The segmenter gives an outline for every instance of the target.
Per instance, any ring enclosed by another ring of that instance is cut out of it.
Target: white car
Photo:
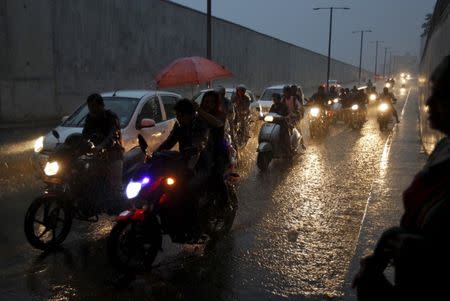
[[[286,84],[284,85],[278,85],[267,87],[263,92],[259,100],[251,104],[250,108],[251,106],[252,111],[255,110],[259,113],[268,113],[273,103],[272,98],[272,94],[277,93],[281,95],[282,98],[283,94],[283,88],[286,86],[293,86],[290,84]],[[296,86],[300,89],[302,89],[300,85],[296,84]]]
[[[201,101],[204,94],[205,93],[208,91],[212,91],[215,89],[204,89],[206,90],[201,90],[199,94],[198,94],[194,97],[194,101],[199,104],[201,104]],[[230,100],[232,99],[235,93],[236,89],[234,88],[225,88],[225,97],[229,99]],[[253,103],[255,101],[255,97],[251,90],[246,90],[246,93],[245,93],[250,100],[250,103]]]
[[[113,92],[109,92],[101,94],[104,100],[105,108],[110,110],[119,116],[122,135],[122,142],[126,152],[138,145],[137,135],[140,134],[145,138],[149,146],[150,151],[155,150],[166,138],[169,134],[175,122],[175,114],[173,108],[176,103],[182,96],[174,93],[162,91],[136,90],[120,90]],[[88,111],[86,103],[83,103],[73,114],[63,120],[62,124],[54,129],[59,133],[61,143],[65,141],[70,135],[77,133],[81,133],[83,128]],[[45,136],[38,138],[35,143],[34,148],[38,162],[41,167],[46,163],[48,156],[54,149],[58,141],[50,132]]]

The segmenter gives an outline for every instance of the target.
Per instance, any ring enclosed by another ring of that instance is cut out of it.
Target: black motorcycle
[[[393,113],[392,110],[392,105],[389,100],[386,100],[382,99],[379,104],[378,106],[377,113],[377,119],[379,126],[380,131],[388,130],[387,129],[388,125],[392,118]]]
[[[327,115],[327,111],[323,108],[319,106],[315,105],[313,105],[309,110],[309,127],[310,137],[313,138],[318,138],[326,136],[329,130],[329,123]]]
[[[54,151],[49,157],[44,169],[44,175],[43,180],[46,185],[44,193],[32,201],[25,215],[24,229],[27,240],[33,247],[43,250],[49,250],[61,244],[69,234],[74,219],[90,222],[98,221],[98,215],[109,209],[108,204],[104,203],[106,192],[106,184],[104,180],[107,171],[105,162],[107,158],[106,152],[93,152],[94,144],[88,140],[84,139],[80,134],[74,134],[66,139],[64,143],[58,143]],[[130,173],[137,168],[139,162],[144,162],[144,157],[138,147],[127,153],[124,159],[124,179],[129,178]],[[59,141],[59,133],[54,130],[52,135]]]
[[[362,128],[364,124],[366,119],[365,108],[361,107],[361,105],[356,103],[354,103],[349,109],[348,119],[348,123],[352,129],[360,129]]]
[[[152,264],[161,248],[162,240],[162,235],[169,235],[173,243],[188,244],[195,244],[215,241],[230,231],[237,211],[238,203],[232,178],[230,177],[223,181],[223,187],[218,187],[216,179],[205,185],[203,191],[197,191],[194,196],[189,194],[187,187],[189,181],[192,177],[179,153],[174,151],[161,151],[147,157],[146,161],[134,175],[126,188],[127,197],[133,205],[133,209],[122,212],[117,218],[117,222],[111,231],[107,247],[109,259],[114,266],[120,270],[130,272],[141,272],[151,269]],[[142,151],[146,152],[147,144],[142,136],[139,136],[139,141]]]

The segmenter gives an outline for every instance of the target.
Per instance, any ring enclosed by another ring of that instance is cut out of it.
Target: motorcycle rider
[[[250,113],[250,100],[245,93],[247,89],[242,83],[236,87],[236,92],[232,99],[231,103],[234,105],[236,112],[235,121],[233,126],[236,127],[238,121],[240,121],[242,126],[244,127],[244,132],[248,137],[244,137],[245,139],[249,138],[249,125],[247,124],[246,119]]]
[[[373,85],[372,81],[369,79],[366,85],[367,85],[367,87],[369,90],[372,89]]]
[[[289,115],[289,109],[285,102],[282,99],[279,93],[272,94],[272,99],[273,103],[268,113],[275,113],[282,116],[287,118],[280,121],[279,124],[281,128],[281,135],[280,139],[286,153],[289,157],[291,151],[290,142],[289,127],[287,119]]]
[[[311,105],[317,105],[323,108],[326,106],[328,100],[328,96],[326,92],[325,86],[322,85],[318,87],[318,91],[314,94],[313,94],[309,100]]]
[[[179,147],[179,151],[187,169],[187,178],[189,178],[188,189],[190,203],[186,205],[191,217],[194,236],[200,235],[200,228],[198,216],[198,192],[203,190],[211,173],[211,158],[207,151],[210,132],[208,125],[200,116],[196,115],[195,109],[193,103],[187,99],[181,99],[174,106],[177,121],[166,140],[157,148],[156,152],[164,150],[170,150],[178,143]]]
[[[95,146],[94,152],[97,153],[101,151],[105,153],[106,160],[105,163],[106,177],[105,181],[107,194],[106,197],[106,209],[113,214],[115,209],[120,209],[122,185],[123,161],[123,157],[124,149],[122,145],[120,122],[118,116],[110,110],[105,110],[104,100],[100,94],[95,93],[88,96],[86,100],[89,112],[86,117],[84,126],[82,132],[83,137],[92,141]]]
[[[384,86],[383,91],[379,96],[380,101],[384,100],[388,100],[389,104],[397,123],[399,123],[400,122],[398,116],[398,114],[393,104],[393,103],[397,101],[394,94],[388,91],[390,90],[386,87],[385,88]]]

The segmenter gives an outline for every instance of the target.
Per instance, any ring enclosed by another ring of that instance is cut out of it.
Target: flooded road
[[[231,233],[212,250],[206,254],[201,246],[175,246],[166,239],[153,272],[136,278],[128,288],[118,288],[114,286],[117,275],[107,263],[105,249],[112,218],[104,216],[95,224],[76,222],[61,251],[50,254],[42,254],[28,246],[23,233],[23,220],[26,209],[33,197],[38,195],[43,185],[34,178],[31,168],[32,151],[22,151],[26,147],[32,147],[32,141],[49,129],[1,131],[0,159],[6,171],[0,176],[0,203],[2,207],[0,217],[4,224],[0,231],[2,242],[0,253],[0,299],[5,300],[285,300],[320,300],[342,296],[344,282],[358,240],[361,224],[372,186],[388,163],[384,160],[389,132],[380,133],[375,117],[370,115],[362,130],[353,130],[341,123],[334,125],[326,139],[309,140],[307,128],[302,128],[306,137],[307,151],[292,162],[274,161],[267,172],[261,174],[255,166],[256,142],[254,137],[244,150],[239,172],[242,179],[238,187],[239,205],[238,214]],[[396,107],[400,114],[407,95],[400,96]]]

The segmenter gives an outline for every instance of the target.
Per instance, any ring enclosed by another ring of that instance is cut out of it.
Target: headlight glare
[[[130,181],[126,189],[126,195],[128,199],[132,199],[136,197],[139,193],[142,187],[142,185],[140,182],[136,182]]]
[[[311,108],[310,113],[312,117],[318,117],[320,113],[320,109],[316,107],[312,107],[314,108]]]
[[[386,103],[381,103],[379,107],[379,111],[384,112],[385,112],[389,109],[389,105]]]
[[[59,170],[59,166],[58,162],[54,161],[55,162],[47,162],[44,168],[44,171],[45,175],[49,176],[53,176],[57,174]]]
[[[42,136],[38,138],[37,138],[34,144],[34,150],[36,153],[40,152],[43,148],[44,137]]]
[[[356,104],[352,105],[351,109],[354,111],[358,110],[359,108],[360,107]]]
[[[267,115],[264,117],[264,121],[266,122],[270,122],[268,123],[273,122],[274,118],[272,115]]]

